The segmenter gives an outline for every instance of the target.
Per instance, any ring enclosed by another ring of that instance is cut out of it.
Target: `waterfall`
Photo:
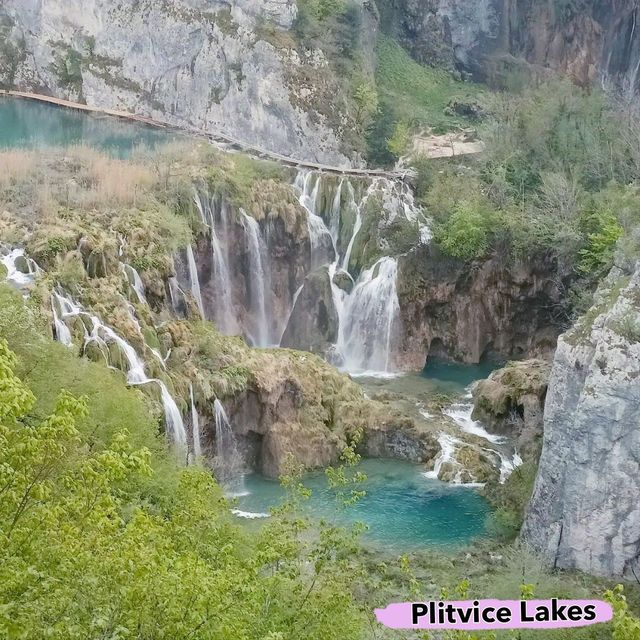
[[[463,432],[480,437],[493,444],[503,444],[507,441],[506,437],[489,433],[480,422],[474,421],[471,416],[473,411],[473,401],[472,399],[471,386],[466,391],[465,395],[461,402],[454,403],[449,408],[441,410],[443,414],[451,418],[460,428]]]
[[[308,231],[311,248],[311,266],[312,270],[328,262],[326,247],[332,247],[335,256],[335,243],[334,238],[322,218],[317,212],[318,197],[321,184],[321,175],[314,176],[311,171],[300,171],[297,176],[293,186],[299,191],[299,203],[305,210],[307,214]],[[313,188],[311,187],[313,181]]]
[[[144,285],[138,272],[135,268],[130,265],[125,263],[121,263],[121,267],[124,274],[135,293],[139,302],[145,305],[146,301],[146,298]]]
[[[4,265],[7,271],[6,280],[18,289],[22,289],[34,282],[36,276],[40,270],[38,266],[32,258],[26,258],[24,250],[20,248],[16,248],[0,258],[0,262]],[[26,272],[22,269],[18,268],[17,264],[20,260],[26,268]]]
[[[57,293],[53,293],[51,297],[51,305],[54,324],[54,338],[67,347],[73,347],[73,343],[71,333],[68,327],[61,319],[57,308],[60,307],[60,313],[64,313],[60,298]]]
[[[237,324],[233,312],[234,308],[232,298],[232,283],[228,266],[227,254],[218,236],[215,226],[215,218],[213,209],[209,208],[211,231],[211,248],[214,285],[217,303],[216,308],[216,323],[222,333],[231,334],[237,332]],[[223,222],[223,230],[227,229],[227,212],[226,207],[223,203],[220,208],[220,215]],[[224,236],[226,244],[226,233]]]
[[[391,373],[391,354],[399,312],[399,305],[396,287],[397,262],[394,258],[383,257],[370,269],[363,271],[351,293],[337,311],[341,314],[337,349],[344,359],[343,367],[352,373],[378,372]]]
[[[459,464],[455,458],[455,453],[456,445],[461,444],[461,441],[445,433],[441,433],[438,437],[438,442],[440,446],[440,451],[436,457],[434,463],[434,470],[424,473],[424,476],[431,479],[438,479],[444,465],[449,464],[457,465]]]
[[[201,316],[204,320],[205,316],[201,292],[197,267],[191,243],[186,247],[186,251],[191,288],[191,292],[197,304]]]
[[[356,239],[363,226],[363,212],[370,198],[375,195],[380,197],[386,214],[385,225],[401,214],[411,221],[418,221],[419,211],[414,204],[410,192],[405,192],[405,187],[381,178],[374,180],[357,203],[353,185],[346,179],[341,179],[333,195],[327,212],[329,229],[319,210],[322,175],[300,171],[293,186],[300,192],[299,201],[307,212],[309,231],[312,249],[312,267],[317,268],[321,256],[318,251],[327,236],[331,238],[334,251],[333,261],[329,266],[333,302],[338,318],[338,340],[335,346],[336,359],[344,369],[352,373],[377,373],[390,374],[392,370],[392,350],[399,327],[399,305],[396,286],[397,260],[391,257],[383,257],[375,264],[361,273],[351,293],[347,293],[335,284],[334,278],[340,269],[348,274]],[[344,255],[340,255],[340,225],[344,207],[352,207],[355,214],[354,222]],[[347,196],[344,204],[345,187]]]
[[[216,476],[221,484],[225,487],[229,495],[237,496],[245,494],[242,459],[239,452],[236,438],[222,403],[216,399],[214,403],[214,409],[216,428],[216,459],[214,465]]]
[[[267,252],[265,244],[261,236],[259,226],[256,220],[240,210],[248,246],[249,264],[249,294],[252,325],[250,333],[251,342],[256,346],[264,347],[272,345],[266,306],[266,295],[270,289],[270,278],[264,267],[267,257]]]
[[[201,436],[199,422],[199,417],[197,409],[195,405],[193,387],[192,383],[190,386],[191,419],[192,423],[192,444],[193,458],[197,459],[201,457],[202,455]]]
[[[70,298],[59,292],[53,292],[52,297],[52,305],[57,339],[64,344],[71,344],[71,336],[65,320],[76,317],[80,317],[87,320],[92,329],[87,329],[87,323],[83,322],[85,328],[84,351],[89,344],[96,344],[108,361],[108,343],[115,343],[119,348],[127,363],[127,383],[132,386],[154,383],[159,386],[164,410],[167,433],[175,443],[181,446],[186,446],[187,440],[185,428],[180,411],[163,381],[146,376],[144,363],[130,344],[116,333],[113,329],[102,323],[98,317],[87,312]],[[59,315],[55,308],[56,304],[59,310]]]

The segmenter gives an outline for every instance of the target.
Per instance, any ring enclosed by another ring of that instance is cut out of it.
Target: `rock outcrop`
[[[402,354],[399,359],[407,370],[422,370],[429,355],[476,364],[486,357],[497,356],[505,359],[548,354],[553,351],[563,320],[563,296],[561,284],[568,275],[561,273],[555,260],[547,259],[518,263],[508,263],[498,257],[468,265],[442,255],[434,245],[419,247],[399,262],[398,293],[404,331]]]
[[[298,103],[313,104],[320,89],[310,81],[301,86],[290,85],[288,78],[297,74],[307,78],[324,77],[328,72],[328,62],[320,50],[301,57],[294,48],[280,49],[263,38],[261,27],[283,30],[291,28],[298,12],[295,0],[246,0],[230,3],[223,0],[143,0],[71,2],[64,0],[5,0],[0,8],[0,86],[36,91],[83,102],[93,106],[130,111],[176,124],[225,134],[238,140],[295,158],[341,164],[349,162],[340,151],[340,138],[322,115],[300,107]]]
[[[314,271],[306,277],[291,313],[280,346],[301,349],[326,356],[337,340],[339,320],[332,295],[332,290],[329,271],[326,266]]]
[[[556,568],[575,569],[602,576],[624,576],[640,570],[640,413],[640,264],[630,278],[615,267],[596,295],[596,305],[566,334],[559,339],[550,380],[544,415],[544,441],[537,480],[522,532],[522,539],[540,553]]]
[[[488,378],[477,383],[473,390],[474,408],[471,419],[484,423],[490,432],[503,434],[510,437],[522,458],[526,459],[537,458],[539,452],[543,430],[543,413],[551,367],[551,363],[545,360],[536,359],[517,362],[511,362],[504,368],[494,371]]]

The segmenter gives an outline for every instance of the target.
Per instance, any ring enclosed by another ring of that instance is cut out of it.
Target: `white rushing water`
[[[451,418],[463,432],[482,438],[491,444],[494,448],[485,448],[484,451],[488,452],[494,458],[499,461],[500,476],[499,481],[502,485],[515,469],[523,463],[522,459],[518,453],[508,446],[508,439],[504,436],[489,433],[481,422],[472,420],[473,406],[471,388],[467,388],[466,393],[460,402],[455,403],[448,408],[441,410],[443,414]],[[504,450],[509,450],[513,452],[508,454]]]
[[[52,306],[56,338],[61,342],[70,346],[74,343],[66,321],[77,317],[81,319],[84,330],[84,338],[83,351],[90,344],[95,344],[104,356],[106,362],[110,365],[108,344],[115,343],[126,361],[127,371],[127,382],[131,385],[141,385],[152,383],[159,385],[164,410],[167,433],[174,443],[181,446],[186,446],[187,442],[186,432],[180,411],[163,381],[146,376],[144,363],[132,346],[112,329],[106,325],[96,316],[86,311],[69,297],[58,290],[52,294]]]
[[[249,294],[251,318],[250,338],[254,346],[264,347],[273,346],[269,327],[270,323],[267,311],[266,297],[270,291],[270,275],[264,266],[267,260],[267,249],[261,234],[258,222],[241,209],[242,222],[248,247],[249,265]]]
[[[223,405],[217,398],[214,402],[214,409],[216,432],[215,448],[216,454],[214,465],[215,473],[218,480],[225,488],[228,497],[237,497],[245,495],[243,462],[238,447],[237,440]]]
[[[126,278],[135,293],[138,300],[141,304],[146,304],[146,294],[144,285],[138,271],[130,265],[125,263],[121,263],[121,267]]]
[[[392,370],[391,356],[392,352],[392,344],[399,315],[399,303],[396,289],[397,261],[390,257],[383,257],[370,269],[363,271],[351,293],[346,297],[341,312],[337,348],[344,358],[343,366],[346,370],[354,372],[378,371],[388,373]]]
[[[201,437],[199,415],[196,407],[194,398],[193,385],[190,383],[190,397],[191,411],[192,433],[192,448],[193,458],[197,459],[202,456],[202,452]]]
[[[394,341],[398,333],[399,307],[396,284],[398,263],[395,257],[383,257],[371,267],[361,272],[350,293],[344,292],[333,280],[339,269],[347,273],[357,237],[363,227],[362,211],[371,197],[392,185],[390,181],[376,180],[371,183],[358,204],[353,186],[348,180],[341,180],[333,196],[327,215],[329,222],[328,228],[321,214],[319,196],[322,179],[321,175],[306,171],[300,171],[293,186],[299,190],[299,201],[307,212],[312,251],[312,266],[318,266],[318,250],[329,236],[334,250],[333,262],[328,263],[333,302],[338,318],[338,337],[335,347],[336,358],[342,369],[356,375],[388,376],[395,374],[392,359]],[[354,214],[354,223],[344,256],[339,255],[341,212],[343,206],[351,208]],[[400,207],[404,216],[406,211],[405,204],[399,196],[395,202],[390,201],[384,205]]]
[[[204,308],[202,297],[197,266],[193,250],[191,244],[189,244],[186,249],[187,261],[188,266],[191,290],[192,295],[196,302],[199,311],[202,318],[206,318]]]
[[[238,333],[238,323],[235,314],[233,299],[233,286],[229,266],[228,227],[229,229],[228,208],[224,202],[219,203],[212,197],[196,193],[194,200],[199,211],[203,222],[209,229],[209,234],[213,290],[215,301],[214,315],[213,319],[221,332],[227,335],[232,335]],[[194,279],[192,275],[192,284]]]
[[[402,183],[379,178],[368,183],[363,194],[360,182],[345,178],[328,178],[317,172],[298,171],[293,185],[300,204],[307,214],[311,271],[326,265],[330,272],[332,295],[338,318],[338,337],[332,353],[337,364],[350,373],[388,376],[395,373],[394,353],[400,329],[400,317],[396,283],[398,264],[396,257],[386,256],[358,273],[349,274],[364,222],[365,210],[373,197],[384,212],[378,226],[388,225],[400,216],[425,227],[419,208],[415,206],[410,188]],[[191,290],[201,309],[203,295],[213,303],[209,309],[218,328],[226,335],[242,334],[253,346],[270,347],[279,345],[301,289],[289,300],[273,290],[272,283],[275,268],[270,253],[271,221],[260,222],[241,209],[236,212],[230,209],[222,198],[199,191],[193,196],[203,224],[207,227],[211,259],[211,270],[197,262],[203,260],[202,251],[195,255],[192,248],[187,247],[186,254]],[[241,274],[232,272],[231,265],[237,268],[237,259],[230,261],[230,253],[239,251],[242,246],[245,265]],[[357,278],[350,293],[343,291],[333,279]],[[176,287],[169,284],[174,308],[179,304]],[[211,272],[211,279],[198,282],[198,265],[202,274]],[[289,274],[300,279],[300,273]],[[417,242],[424,234],[420,230]],[[283,279],[279,271],[278,283]]]
[[[40,270],[34,260],[25,256],[24,248],[16,248],[11,250],[0,258],[0,263],[2,263],[7,271],[6,280],[17,289],[24,289],[34,282],[36,276]],[[18,263],[22,263],[22,268],[18,268]]]
[[[468,388],[467,391],[461,402],[455,403],[448,408],[443,410],[443,414],[449,417],[466,433],[480,437],[493,444],[503,444],[508,440],[503,436],[489,433],[485,428],[483,424],[472,419],[473,405],[471,392]]]

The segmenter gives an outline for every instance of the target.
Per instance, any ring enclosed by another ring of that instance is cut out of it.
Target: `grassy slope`
[[[453,98],[473,99],[482,91],[478,85],[458,81],[445,71],[421,65],[412,59],[408,53],[396,42],[388,37],[381,35],[376,48],[377,60],[376,81],[382,103],[392,106],[397,120],[403,120],[419,127],[431,127],[438,132],[469,124],[463,118],[446,115],[443,110]]]

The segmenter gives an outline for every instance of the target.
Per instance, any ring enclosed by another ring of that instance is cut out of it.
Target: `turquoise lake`
[[[139,147],[153,148],[179,138],[180,135],[153,127],[112,117],[84,112],[30,100],[7,97],[0,97],[0,148],[15,148],[38,149],[83,145],[98,148],[120,158],[127,158]]]
[[[309,474],[303,483],[313,491],[305,507],[311,516],[344,525],[361,522],[369,527],[363,539],[373,546],[380,546],[395,554],[427,547],[453,547],[465,544],[486,532],[486,522],[491,510],[483,497],[474,489],[457,487],[424,477],[422,466],[395,460],[364,460],[358,468],[368,476],[363,488],[367,495],[353,506],[343,508],[327,486],[327,481],[324,473]],[[277,481],[267,480],[258,475],[245,477],[245,489],[250,494],[237,498],[237,508],[247,515],[266,514],[269,509],[282,501],[284,493]]]

